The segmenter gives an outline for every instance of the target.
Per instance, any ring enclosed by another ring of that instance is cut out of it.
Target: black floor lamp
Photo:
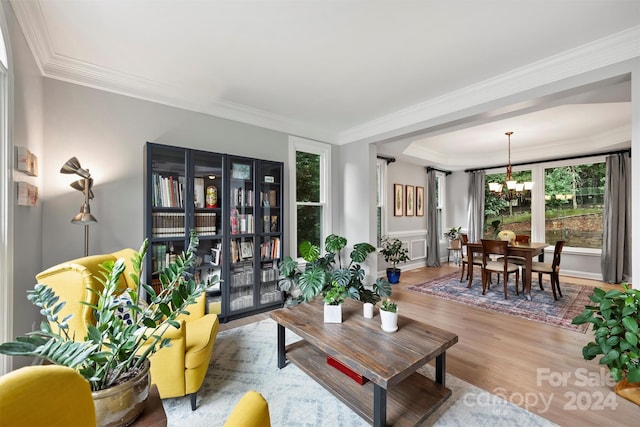
[[[89,200],[95,198],[92,189],[93,181],[88,169],[83,169],[76,157],[72,157],[61,168],[60,173],[67,174],[74,174],[79,175],[83,179],[72,182],[70,186],[75,189],[83,192],[84,196],[84,201],[81,206],[80,211],[71,221],[70,223],[84,225],[84,256],[88,256],[89,249],[89,225],[98,221],[91,213],[90,210]]]

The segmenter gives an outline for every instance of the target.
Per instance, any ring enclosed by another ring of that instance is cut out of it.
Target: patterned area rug
[[[508,299],[504,300],[504,290],[502,280],[498,286],[494,283],[482,296],[482,282],[480,277],[474,277],[471,288],[467,288],[468,281],[460,282],[460,273],[452,273],[436,279],[420,284],[409,287],[410,290],[485,309],[494,312],[508,314],[578,332],[585,333],[590,324],[578,325],[571,324],[572,319],[583,312],[586,305],[591,304],[589,297],[592,293],[592,288],[569,283],[562,279],[560,285],[563,295],[558,301],[554,301],[550,280],[543,280],[544,291],[540,290],[536,277],[532,285],[531,300],[527,299],[521,292],[519,296],[515,295],[514,279],[512,274],[508,287]]]
[[[222,426],[235,405],[247,390],[258,390],[268,402],[272,426],[277,427],[319,426],[362,427],[369,425],[343,403],[291,363],[282,369],[277,369],[276,338],[276,323],[270,319],[254,323],[222,332],[218,336],[206,379],[198,394],[196,411],[191,411],[188,397],[168,399],[162,401],[167,414],[169,427],[209,427]],[[421,426],[511,426],[516,425],[520,427],[555,426],[555,424],[508,401],[484,391],[451,375],[446,376],[447,387],[452,390],[452,396],[433,414]],[[434,378],[432,366],[427,365],[418,371],[430,378]],[[287,342],[296,342],[299,338],[287,330]]]

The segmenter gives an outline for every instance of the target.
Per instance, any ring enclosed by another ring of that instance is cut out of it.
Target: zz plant
[[[573,319],[572,323],[577,324],[592,323],[595,340],[583,347],[582,352],[584,359],[591,360],[599,355],[603,355],[598,362],[609,367],[611,376],[615,381],[619,381],[626,376],[628,383],[640,383],[640,353],[639,348],[640,334],[639,330],[640,318],[640,290],[630,288],[627,284],[623,284],[623,291],[614,289],[607,292],[599,288],[595,288],[589,299],[596,304],[586,306],[585,311]]]
[[[163,338],[163,333],[170,327],[181,327],[176,318],[181,314],[188,314],[187,308],[212,284],[196,283],[189,271],[195,260],[195,251],[198,245],[198,237],[192,232],[188,249],[176,257],[160,274],[162,288],[157,294],[152,287],[141,282],[142,265],[148,246],[148,240],[144,241],[139,251],[132,258],[134,273],[130,274],[136,285],[136,289],[126,289],[132,304],[127,305],[132,319],[131,325],[115,314],[122,305],[118,302],[120,278],[125,269],[125,259],[102,263],[102,277],[97,278],[103,286],[102,291],[90,290],[99,296],[96,305],[86,304],[93,308],[96,321],[95,325],[89,325],[87,337],[74,337],[69,335],[67,322],[71,316],[60,319],[57,315],[65,304],[51,289],[42,284],[37,284],[34,289],[28,292],[28,299],[39,308],[46,320],[41,323],[40,330],[31,332],[25,336],[17,337],[16,341],[0,344],[0,353],[10,355],[35,356],[54,364],[67,366],[75,369],[88,380],[93,391],[110,388],[137,372],[148,358],[161,348],[171,345],[169,338]],[[149,295],[149,304],[141,301],[142,289]]]
[[[279,282],[280,289],[289,292],[294,289],[300,289],[299,302],[307,302],[320,294],[325,294],[334,285],[345,287],[348,297],[365,302],[377,303],[383,297],[388,297],[391,293],[391,287],[385,279],[378,278],[370,289],[363,284],[366,274],[361,265],[371,253],[375,253],[376,249],[368,243],[355,243],[347,261],[343,253],[347,243],[347,238],[333,234],[325,238],[325,254],[321,256],[319,247],[307,241],[300,243],[300,252],[302,257],[306,262],[303,271],[299,266],[297,261],[288,256],[283,259],[279,267],[282,278]]]

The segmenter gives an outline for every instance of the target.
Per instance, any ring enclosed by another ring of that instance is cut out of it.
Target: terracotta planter
[[[622,380],[618,382],[615,388],[615,392],[620,396],[640,406],[640,383],[629,383],[625,377]]]
[[[96,391],[92,393],[96,412],[97,427],[115,427],[126,426],[132,423],[142,412],[149,393],[150,377],[149,372],[150,366],[150,362],[146,360],[142,370],[136,376],[125,382],[104,390]]]

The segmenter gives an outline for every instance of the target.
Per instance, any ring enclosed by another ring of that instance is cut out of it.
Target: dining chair
[[[504,275],[504,296],[507,300],[507,293],[508,275],[511,273],[516,273],[515,283],[516,295],[519,295],[519,266],[508,262],[507,258],[508,248],[508,241],[482,239],[483,255],[482,276],[483,296],[491,281],[491,273],[498,273]],[[499,261],[491,261],[491,255],[497,255],[502,259]]]
[[[466,246],[468,242],[468,235],[464,233],[460,233],[462,250],[461,263],[461,275],[460,282],[462,282],[464,277],[465,266],[467,266],[467,279],[468,281],[469,271],[468,265],[469,263],[469,255],[467,249],[466,251]],[[479,255],[474,255],[472,260],[473,264],[482,267],[482,257]]]
[[[510,255],[508,256],[507,257],[509,262],[519,265],[524,266],[526,262],[525,258],[520,256],[516,256]],[[528,235],[518,234],[520,235],[516,235],[515,242],[517,244],[529,244],[530,238]]]
[[[558,300],[556,293],[556,290],[560,297],[563,296],[560,288],[559,281],[560,264],[561,258],[561,253],[565,243],[562,239],[556,242],[554,250],[553,260],[551,264],[542,262],[532,262],[532,273],[538,273],[539,285],[542,290],[542,274],[549,274],[554,298],[554,300]]]

